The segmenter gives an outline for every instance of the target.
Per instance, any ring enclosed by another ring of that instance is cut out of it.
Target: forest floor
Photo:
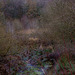
[[[20,44],[18,45],[25,47],[21,49],[18,53],[12,54],[8,54],[4,56],[0,56],[0,75],[75,75],[75,55],[74,51],[75,53],[75,48],[71,46],[75,46],[71,44],[66,45],[66,47],[66,48],[65,47],[64,45],[63,47],[63,44],[56,43],[56,41],[51,40],[52,38],[49,40],[49,39],[50,37],[44,34],[50,30],[46,29],[48,30],[44,29],[39,29],[39,30],[32,29],[30,30],[23,30],[15,34],[17,34],[17,37],[16,37],[18,40],[21,39],[19,42]],[[60,54],[59,59],[57,59],[57,62],[55,59],[57,58],[57,54]],[[52,58],[49,57],[50,54],[54,54]],[[67,47],[68,50],[70,51],[67,51],[68,52],[66,55],[66,49]],[[56,63],[57,64],[52,64],[54,63],[55,60]],[[67,55],[67,54],[69,55],[69,60]],[[48,37],[49,37],[49,38],[45,38]],[[15,45],[14,46],[15,48]]]

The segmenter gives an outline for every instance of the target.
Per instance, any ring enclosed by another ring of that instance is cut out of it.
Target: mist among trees
[[[75,0],[0,0],[0,74],[3,75],[75,75],[75,36]]]

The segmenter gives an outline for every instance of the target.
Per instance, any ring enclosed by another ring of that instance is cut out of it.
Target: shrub
[[[75,20],[74,14],[75,16],[74,12],[75,13],[74,5],[69,1],[60,0],[54,1],[56,0],[52,1],[53,2],[49,3],[49,6],[48,4],[45,10],[46,11],[43,11],[41,16],[40,19],[41,20],[40,25],[42,28],[49,29],[49,34],[48,35],[49,37],[53,36],[54,37],[53,40],[61,39],[61,41],[64,36],[65,41],[69,41],[73,38],[74,39],[73,37],[75,37],[75,23],[74,18]]]
[[[8,17],[15,19],[16,18],[20,19],[23,15],[27,13],[28,7],[28,5],[23,3],[22,1],[15,1],[17,2],[13,1],[9,0],[11,1],[6,1],[8,2],[4,5],[3,10],[4,14],[6,18],[10,18]]]
[[[0,25],[0,56],[2,56],[10,54],[15,54],[20,52],[18,51],[22,51],[25,45],[25,44],[22,45],[21,43],[23,42],[20,37],[20,40],[19,38],[17,39],[18,36],[20,36],[16,34],[16,33],[15,31],[16,37],[17,36],[16,38],[15,35],[11,35],[11,33],[7,33],[6,30],[6,29],[5,25],[1,24]]]

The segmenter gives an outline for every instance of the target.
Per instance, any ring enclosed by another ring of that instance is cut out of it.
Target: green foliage
[[[72,73],[75,72],[74,66],[73,65],[70,60],[69,62],[68,59],[64,56],[62,56],[60,60],[59,59],[57,66],[56,64],[57,73],[60,74],[62,70],[63,74],[64,73],[66,69],[68,75],[71,74],[72,71]]]

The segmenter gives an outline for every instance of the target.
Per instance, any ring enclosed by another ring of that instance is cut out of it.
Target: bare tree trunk
[[[30,29],[29,22],[29,21],[26,15],[25,15],[21,18],[21,22],[22,24],[24,29]]]
[[[29,20],[30,21],[29,24],[31,29],[37,29],[39,27],[38,23],[38,19],[37,18],[34,18]]]
[[[15,28],[13,22],[14,21],[6,20],[6,32],[11,33],[13,36],[15,32]]]
[[[24,16],[21,18],[21,22],[23,25],[24,29],[33,29],[38,28],[38,19],[36,18],[31,19],[26,16]]]

